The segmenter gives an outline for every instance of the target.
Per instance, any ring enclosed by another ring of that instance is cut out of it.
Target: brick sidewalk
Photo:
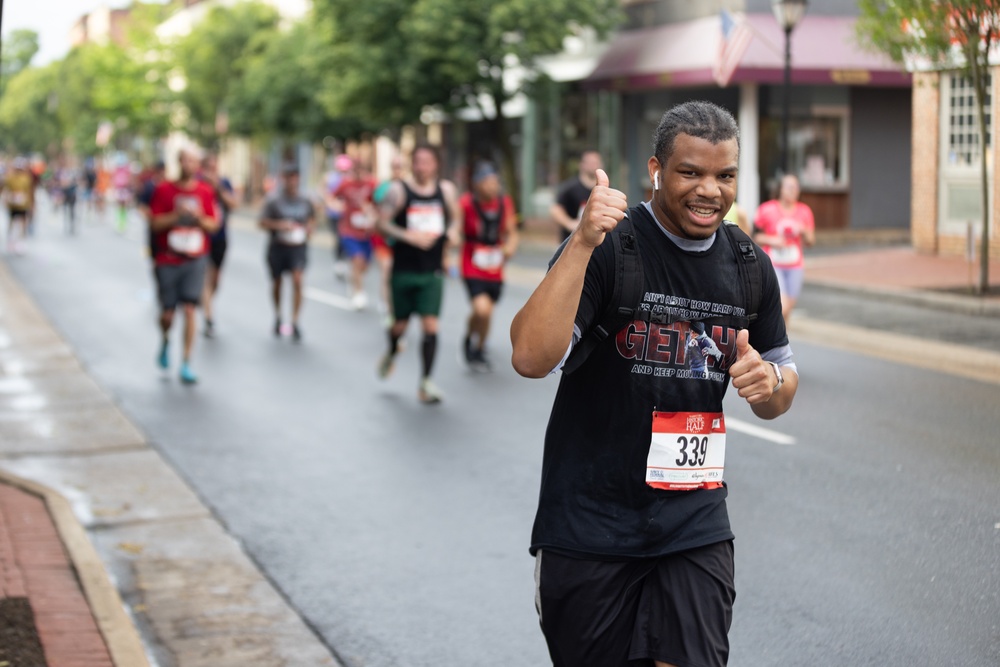
[[[48,667],[115,667],[45,503],[40,497],[0,482],[0,598],[27,598],[34,614],[35,623]]]

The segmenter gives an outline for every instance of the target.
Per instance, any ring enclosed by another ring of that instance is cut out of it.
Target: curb
[[[1000,318],[1000,299],[994,298],[990,299],[959,294],[936,292],[924,289],[877,287],[838,280],[809,278],[807,274],[805,281],[805,285],[847,293],[859,294],[865,296],[892,300],[896,302],[926,307],[931,307],[937,310],[958,314]]]
[[[68,501],[56,491],[35,482],[12,475],[0,469],[0,481],[39,497],[44,501],[73,567],[99,630],[104,640],[113,663],[117,667],[151,667],[137,629],[128,614],[116,588],[109,579],[106,568],[76,517]]]

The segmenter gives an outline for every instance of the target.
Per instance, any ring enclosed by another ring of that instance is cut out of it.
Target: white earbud
[[[659,172],[655,172],[654,175],[653,184],[654,188],[653,186],[654,191],[660,189],[659,176]]]

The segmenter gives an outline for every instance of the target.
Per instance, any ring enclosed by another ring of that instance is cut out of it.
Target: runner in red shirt
[[[511,198],[502,192],[499,177],[492,163],[482,162],[477,165],[472,177],[472,191],[464,194],[459,201],[463,219],[462,270],[472,307],[464,340],[464,356],[471,369],[480,372],[489,372],[491,368],[485,352],[485,343],[489,332],[494,305],[499,299],[503,284],[503,266],[516,251],[519,240],[516,222],[516,212]]]
[[[373,196],[377,183],[362,168],[358,162],[352,160],[350,171],[334,192],[337,207],[342,213],[339,223],[339,236],[344,252],[350,263],[351,268],[350,285],[352,293],[351,299],[352,305],[356,310],[363,310],[367,305],[368,300],[363,288],[363,279],[372,256],[373,248],[372,240],[377,220],[377,214],[373,202]]]
[[[199,304],[204,284],[208,251],[207,232],[214,232],[218,227],[213,190],[195,178],[199,165],[199,156],[191,149],[184,149],[179,153],[180,175],[178,181],[164,181],[155,188],[150,204],[150,223],[155,271],[161,310],[160,321],[162,340],[158,362],[161,368],[169,369],[169,335],[178,303],[184,311],[183,350],[180,378],[186,384],[197,383],[197,377],[190,367],[190,358],[195,337],[196,309]]]

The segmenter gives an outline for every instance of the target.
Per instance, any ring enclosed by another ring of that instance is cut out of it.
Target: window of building
[[[945,77],[946,81],[942,91],[943,95],[945,122],[946,150],[945,161],[950,166],[979,166],[982,144],[988,149],[992,145],[991,128],[991,99],[992,83],[991,76],[987,74],[986,97],[984,104],[986,131],[985,142],[980,142],[979,121],[975,108],[976,100],[975,92],[971,77],[952,74]],[[990,151],[986,157],[990,160]]]
[[[811,117],[790,117],[789,131],[788,172],[798,176],[804,190],[843,190],[849,186],[849,110],[845,108],[814,105],[811,110]],[[762,128],[761,147],[761,173],[767,175],[764,185],[768,192],[763,193],[769,198],[772,190],[777,184],[780,171],[781,118],[772,116],[764,121]]]

